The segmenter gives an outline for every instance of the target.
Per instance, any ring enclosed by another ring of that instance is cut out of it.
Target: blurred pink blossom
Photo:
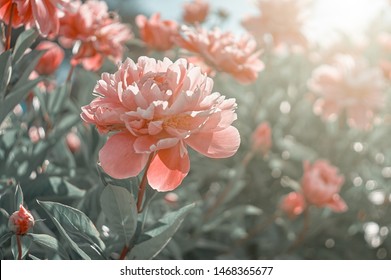
[[[15,28],[21,26],[22,24],[28,29],[36,27],[41,35],[41,36],[45,37],[49,36],[53,37],[57,35],[59,30],[59,18],[62,14],[62,10],[69,0],[0,0],[0,19],[7,23],[9,23],[12,4],[14,3],[17,5],[13,9],[12,26]]]
[[[79,137],[76,132],[71,131],[73,132],[69,132],[66,137],[66,143],[69,149],[72,153],[77,153],[80,149],[81,145],[81,141]]]
[[[174,46],[174,37],[178,35],[179,26],[175,21],[171,20],[161,20],[159,13],[153,14],[149,20],[143,15],[138,15],[136,18],[136,23],[139,29],[141,38],[148,48],[160,51],[166,51],[170,49]]]
[[[268,122],[263,122],[259,124],[255,130],[252,135],[252,149],[256,151],[260,151],[263,155],[266,155],[269,151],[272,146],[272,134],[270,126]]]
[[[208,31],[200,27],[195,28],[183,27],[182,30],[183,36],[177,39],[178,45],[195,55],[205,62],[208,66],[217,71],[225,72],[231,75],[241,83],[246,84],[253,82],[257,79],[259,73],[265,66],[259,58],[261,51],[257,50],[257,46],[255,40],[248,34],[242,36],[238,39],[230,32],[223,32],[217,28],[211,31]]]
[[[344,182],[344,176],[338,174],[338,169],[334,166],[330,165],[326,160],[317,160],[312,165],[307,161],[304,162],[304,173],[301,182],[301,188],[307,202],[318,207],[327,207],[336,212],[343,212],[347,210],[347,206],[343,199],[339,195],[340,190]]]
[[[57,44],[53,42],[47,41],[41,41],[37,46],[35,49],[38,50],[46,50],[46,51],[43,55],[38,62],[38,63],[35,68],[35,71],[39,73],[37,74],[44,75],[50,75],[54,73],[62,63],[64,56],[64,52],[62,48]]]
[[[33,126],[29,128],[28,133],[30,139],[32,143],[36,143],[40,141],[41,139],[45,138],[45,131],[43,127],[39,127]]]
[[[23,19],[19,14],[15,0],[0,0],[0,20],[4,22],[8,25],[12,14],[12,27],[15,28],[20,27],[23,23]],[[13,8],[12,7],[13,4],[15,4]]]
[[[280,206],[281,209],[288,217],[292,219],[301,214],[304,210],[306,208],[306,204],[305,199],[302,193],[298,192],[290,192],[290,193],[284,196],[281,201]]]
[[[147,178],[151,187],[159,191],[169,191],[177,188],[189,171],[190,167],[187,145],[207,157],[216,158],[224,158],[229,157],[236,153],[240,143],[240,137],[237,129],[230,125],[236,118],[235,110],[236,106],[235,99],[228,99],[216,92],[212,92],[213,80],[202,74],[200,68],[188,63],[184,58],[173,62],[166,58],[162,61],[157,61],[152,58],[140,57],[136,63],[128,58],[121,64],[115,74],[103,73],[94,90],[98,96],[89,105],[82,107],[82,119],[88,123],[95,124],[101,133],[113,133],[100,151],[99,158],[103,170],[113,177],[118,178],[124,178],[136,176],[142,171],[150,156],[153,156],[150,167],[147,171]]]
[[[306,1],[300,0],[258,0],[257,4],[260,14],[255,16],[249,16],[242,20],[242,24],[256,39],[259,44],[263,46],[266,43],[268,43],[268,36],[272,38],[272,44],[276,47],[280,47],[281,45],[306,47],[307,41],[302,31],[304,23],[304,14]]]
[[[20,207],[18,211],[16,211],[9,217],[8,226],[11,231],[18,235],[24,235],[33,227],[35,222],[34,218],[29,211],[25,209],[21,204]]]
[[[321,114],[324,119],[331,119],[346,113],[347,121],[350,126],[362,129],[369,129],[371,125],[376,112],[384,106],[385,98],[384,92],[385,88],[385,81],[380,69],[368,67],[364,62],[347,55],[337,55],[333,64],[320,66],[313,71],[312,76],[308,83],[309,89],[315,94],[316,98],[314,105],[314,113]]]
[[[123,55],[125,43],[132,38],[132,33],[130,29],[127,25],[121,23],[117,14],[113,12],[109,12],[107,5],[104,1],[93,0],[89,0],[84,3],[78,0],[72,2],[60,21],[60,43],[65,47],[69,48],[73,46],[74,55],[70,63],[74,66],[81,63],[85,69],[95,71],[99,69],[102,65],[105,57],[110,59],[117,63],[121,61]]]
[[[183,19],[185,22],[190,24],[201,23],[205,20],[209,12],[210,7],[208,3],[202,0],[194,0],[190,2],[186,2],[183,7]]]

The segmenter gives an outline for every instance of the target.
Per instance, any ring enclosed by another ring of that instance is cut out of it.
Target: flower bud
[[[27,210],[21,205],[18,211],[16,211],[10,216],[8,224],[9,229],[14,232],[18,235],[22,235],[26,234],[29,230],[31,228],[34,226],[34,219],[30,212]]]

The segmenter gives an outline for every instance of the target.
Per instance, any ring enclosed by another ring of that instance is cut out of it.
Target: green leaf
[[[194,203],[182,208],[174,212],[169,213],[159,220],[159,226],[145,233],[145,234],[151,238],[147,240],[134,246],[131,251],[127,254],[128,259],[152,259],[166,246],[180,226],[186,216],[195,205]]]
[[[9,50],[0,55],[0,78],[1,76],[0,80],[0,100],[4,100],[3,99],[5,95],[6,89],[10,81],[12,73],[12,60],[11,51]]]
[[[29,29],[20,34],[15,44],[13,57],[16,62],[22,57],[25,52],[32,44],[36,39],[38,37],[38,33],[33,29]]]
[[[133,196],[130,192],[125,189],[121,187],[113,186],[109,185],[105,187],[101,195],[101,206],[109,224],[110,229],[117,234],[118,234],[125,244],[129,245],[131,239],[136,231],[137,225],[137,210],[135,201]]]
[[[10,232],[7,232],[3,235],[0,237],[0,247],[10,239],[13,234],[14,236],[14,233],[9,231]]]
[[[65,230],[56,218],[52,216],[50,216],[51,220],[52,220],[56,227],[59,231],[61,235],[66,241],[73,250],[80,255],[81,258],[85,260],[89,260],[91,259],[69,236]]]
[[[32,239],[30,236],[26,235],[19,235],[21,246],[22,256],[21,254],[21,259],[24,259],[30,248],[32,243]],[[18,259],[19,254],[18,249],[17,240],[17,236],[15,235],[13,235],[11,239],[11,250],[13,254],[15,259]]]
[[[57,239],[49,235],[45,234],[36,234],[30,233],[29,236],[31,236],[34,243],[45,247],[51,249],[56,252],[64,259],[69,259],[69,257],[67,253],[60,243]]]
[[[49,96],[48,105],[48,109],[52,117],[55,117],[64,105],[66,99],[69,94],[70,87],[71,83],[70,82],[66,82],[57,89],[57,91]]]
[[[7,95],[5,99],[2,101],[0,101],[0,123],[2,123],[5,118],[14,108],[17,104],[21,102],[26,95],[41,81],[41,78],[37,78],[39,79],[32,80],[25,82],[17,88],[12,89],[11,93]]]
[[[38,202],[48,214],[52,220],[56,219],[60,225],[61,224],[65,231],[71,233],[76,233],[86,236],[85,240],[91,240],[96,243],[102,250],[105,246],[103,242],[100,238],[100,234],[90,219],[81,211],[66,205],[60,203],[52,202],[48,202],[38,201]]]
[[[19,210],[19,206],[22,205],[23,205],[23,193],[21,188],[20,185],[17,185],[15,189],[15,198],[14,211],[18,211]]]

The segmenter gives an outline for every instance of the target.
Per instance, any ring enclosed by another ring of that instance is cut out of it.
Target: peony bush
[[[87,260],[180,259],[390,259],[391,150],[388,139],[390,132],[390,100],[391,30],[383,14],[369,26],[364,43],[358,43],[347,35],[326,47],[306,38],[305,25],[312,8],[308,1],[278,0],[257,0],[253,15],[244,15],[240,22],[242,30],[227,30],[224,24],[235,19],[211,1],[201,0],[183,1],[178,18],[168,18],[157,8],[148,14],[131,2],[132,13],[101,0],[0,0],[1,41],[0,54],[0,259],[83,259]]]

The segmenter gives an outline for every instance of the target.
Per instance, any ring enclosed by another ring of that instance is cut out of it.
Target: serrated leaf
[[[15,44],[13,57],[16,62],[22,57],[25,52],[32,44],[36,39],[38,37],[38,33],[33,29],[29,29],[20,34]]]
[[[8,50],[0,55],[0,78],[1,76],[0,80],[0,100],[2,100],[3,99],[5,95],[6,89],[10,81],[12,73],[12,58],[11,54],[12,54],[10,50]]]
[[[123,240],[124,244],[129,245],[131,239],[136,231],[137,225],[137,210],[136,203],[132,194],[124,188],[115,186],[108,185],[102,192],[100,201],[103,212],[105,215],[109,224],[110,229],[117,234]]]
[[[48,248],[51,249],[56,252],[64,259],[69,259],[69,257],[67,253],[60,243],[57,239],[49,235],[45,234],[36,234],[30,233],[29,236],[31,236],[34,243]]]
[[[82,212],[74,208],[65,205],[60,203],[52,202],[48,202],[38,201],[38,202],[48,214],[52,220],[56,219],[66,232],[73,233],[77,232],[86,236],[86,241],[90,239],[91,240],[96,243],[102,250],[105,246],[103,242],[100,238],[100,234],[90,219]]]
[[[21,248],[21,259],[24,259],[30,248],[32,243],[32,238],[27,235],[19,235]],[[15,235],[13,235],[11,239],[11,250],[13,254],[15,259],[18,259],[19,255],[19,252],[17,242],[17,236]]]
[[[22,205],[23,205],[23,193],[21,188],[20,185],[17,185],[15,189],[15,196],[14,196],[15,198],[14,211],[18,211],[19,210],[19,206]]]
[[[174,212],[167,214],[163,218],[159,220],[159,226],[145,233],[147,235],[151,238],[147,240],[134,246],[131,251],[127,254],[128,259],[151,259],[157,256],[159,253],[167,244],[178,229],[181,224],[186,216],[192,208],[196,205],[193,203],[182,208]]]

